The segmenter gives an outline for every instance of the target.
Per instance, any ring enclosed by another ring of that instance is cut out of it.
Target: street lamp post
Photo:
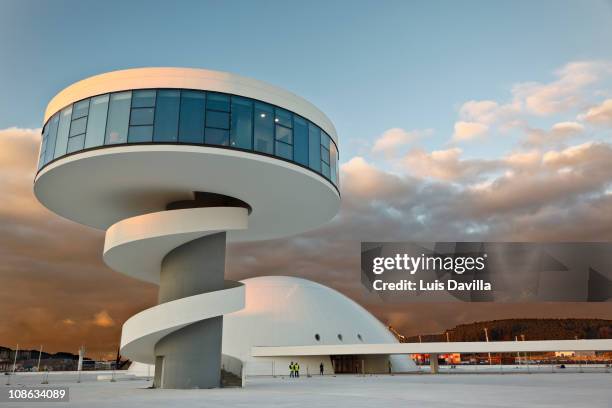
[[[40,347],[38,359],[37,366],[37,372],[41,371],[40,370],[41,357],[42,353],[43,346],[41,345]]]
[[[529,374],[530,372],[529,360],[528,357],[527,352],[524,353],[524,354],[527,365],[527,368]],[[520,334],[522,341],[525,341],[525,334]]]
[[[486,341],[488,344],[489,340],[488,333],[488,329],[485,327],[484,329]],[[488,354],[489,365],[492,365],[491,357],[491,353],[489,351]]]

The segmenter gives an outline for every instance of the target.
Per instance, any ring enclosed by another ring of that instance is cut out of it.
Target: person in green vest
[[[295,366],[295,371],[294,376],[297,378],[299,378],[299,370],[300,368],[298,363],[296,361]]]
[[[292,360],[289,365],[290,374],[290,378],[294,377],[294,364]]]

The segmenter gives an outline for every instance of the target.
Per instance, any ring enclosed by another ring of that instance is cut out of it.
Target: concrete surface
[[[446,375],[428,375],[424,374],[367,376],[344,375],[293,379],[285,377],[260,377],[248,379],[246,388],[235,388],[200,390],[176,390],[148,389],[152,383],[143,379],[128,380],[125,375],[119,375],[116,382],[96,381],[96,374],[83,374],[81,383],[76,383],[76,373],[58,374],[49,375],[49,385],[66,385],[70,387],[70,404],[56,403],[2,404],[2,407],[110,407],[125,408],[154,407],[266,407],[270,406],[297,407],[413,407],[569,407],[610,408],[612,404],[612,374],[604,372],[594,373],[569,373]],[[40,383],[41,374],[21,374],[13,377],[12,383],[34,386]],[[0,387],[5,387],[5,377]]]

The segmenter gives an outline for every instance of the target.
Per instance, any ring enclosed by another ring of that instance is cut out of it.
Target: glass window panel
[[[48,133],[50,120],[49,122],[48,120],[43,129],[41,137],[41,142],[39,155],[38,168],[39,169],[44,165],[44,161],[46,146],[48,138]]]
[[[276,107],[275,112],[275,123],[282,125],[286,127],[292,127],[292,114],[289,112],[285,110]]]
[[[153,126],[130,126],[128,136],[128,143],[134,143],[151,142],[153,133]]]
[[[275,152],[276,156],[277,156],[290,160],[294,159],[293,158],[293,151],[292,153],[293,148],[292,145],[287,144],[279,141],[277,141],[276,144],[276,148]]]
[[[67,153],[69,153],[79,151],[83,149],[85,137],[85,134],[80,134],[80,135],[68,138]]]
[[[59,122],[60,120],[60,113],[56,113],[49,121],[49,132],[47,141],[46,145],[45,156],[45,164],[49,162],[53,159]]]
[[[277,125],[276,128],[276,140],[291,144],[293,143],[293,133],[292,129],[287,128],[283,126]]]
[[[73,105],[72,120],[77,119],[88,115],[89,105],[89,99],[84,100],[79,102],[77,102]]]
[[[130,125],[152,125],[154,118],[154,108],[139,108],[131,110],[130,121]]]
[[[299,163],[307,167],[309,163],[308,160],[308,126],[307,122],[302,118],[294,115],[293,141],[294,147],[294,160]]]
[[[87,122],[87,130],[85,142],[85,148],[89,148],[103,145],[106,123],[109,99],[109,94],[91,98],[91,103],[90,110]]]
[[[337,152],[336,153],[336,181],[338,186],[340,182],[339,174],[340,170],[339,159],[339,152],[337,148],[336,147]]]
[[[116,93],[111,94],[108,112],[108,117],[105,135],[105,144],[113,144],[126,143],[127,139],[128,125],[130,113],[131,97],[131,91],[126,92]]]
[[[229,95],[222,94],[209,92],[207,94],[207,101],[206,103],[207,109],[230,112],[230,100]]]
[[[156,90],[139,90],[137,91],[133,91],[132,102],[132,108],[155,107],[156,97]]]
[[[210,128],[206,128],[205,139],[206,144],[218,145],[229,146],[229,130]]]
[[[53,157],[56,158],[62,156],[66,154],[70,126],[72,113],[72,106],[70,106],[61,111],[59,123],[55,145],[55,151]]]
[[[223,129],[229,129],[229,123],[230,117],[229,113],[223,112],[213,111],[207,110],[206,115],[206,127],[216,128]]]
[[[330,146],[330,137],[323,131],[321,131],[321,142],[322,146],[326,146],[324,147],[329,150]]]
[[[157,96],[155,121],[153,141],[164,141],[175,142],[178,138],[178,125],[180,101],[180,91],[176,90],[159,90]]]
[[[255,103],[254,120],[254,149],[257,151],[272,154],[273,152],[274,127],[273,114],[273,107],[269,105],[261,103]]]
[[[325,163],[329,165],[329,157],[330,155],[329,150],[328,150],[323,146],[321,146],[321,160]]]
[[[337,164],[338,166],[337,159],[337,150],[335,145],[332,141],[332,143],[330,143],[330,165],[331,179],[334,184],[338,183],[337,182]]]
[[[309,167],[320,173],[321,169],[321,165],[320,150],[321,150],[320,143],[320,131],[318,127],[311,123],[309,123]]]
[[[330,167],[328,164],[322,163],[322,173],[325,177],[329,179],[330,177]]]
[[[196,91],[182,91],[181,96],[180,118],[179,129],[179,141],[186,143],[196,143],[201,144],[204,140],[205,99],[205,93]]]
[[[74,120],[72,122],[69,135],[70,137],[81,134],[85,133],[86,129],[87,119],[87,117],[82,117],[82,118]]]
[[[253,110],[253,103],[247,99],[238,97],[232,97],[231,114],[230,141],[230,146],[246,149],[252,149]]]

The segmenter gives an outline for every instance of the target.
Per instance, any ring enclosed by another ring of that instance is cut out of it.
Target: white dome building
[[[384,344],[397,343],[396,339],[380,321],[358,304],[335,290],[315,282],[300,278],[284,276],[264,276],[242,280],[247,294],[244,309],[223,316],[222,363],[225,369],[236,374],[243,368],[248,376],[267,375],[289,375],[289,362],[299,362],[301,375],[318,374],[319,364],[324,363],[324,374],[345,373],[388,373],[390,361],[393,373],[418,371],[417,366],[408,355],[308,355],[273,357],[252,357],[252,347],[261,346],[275,347],[290,346],[307,348],[311,346]],[[128,371],[138,375],[151,375],[155,368],[139,363],[133,363]]]
[[[305,346],[397,343],[396,339],[381,322],[362,307],[347,297],[328,287],[305,279],[283,276],[265,276],[243,280],[246,291],[245,309],[224,316],[222,354],[240,359],[245,365],[247,375],[289,375],[288,364],[296,360],[300,365],[301,373],[318,373],[321,361],[326,374],[339,373],[374,372],[388,372],[390,359],[392,372],[405,372],[418,370],[408,355],[389,356],[381,355],[361,356],[357,355],[321,356],[251,357],[252,346]]]

